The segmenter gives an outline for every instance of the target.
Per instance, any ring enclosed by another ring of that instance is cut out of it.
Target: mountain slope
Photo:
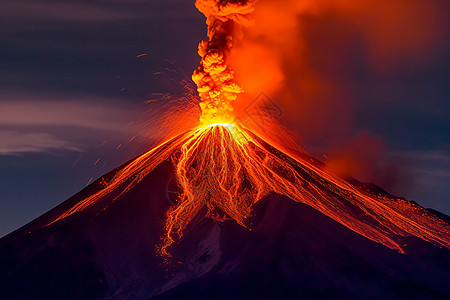
[[[134,160],[111,172],[53,210],[0,240],[0,298],[11,299],[226,299],[322,299],[331,296],[341,299],[448,299],[450,295],[450,249],[440,248],[415,236],[397,236],[393,237],[404,248],[404,254],[372,241],[353,231],[308,205],[272,192],[253,205],[251,216],[245,222],[246,228],[231,220],[204,218],[206,211],[202,209],[185,231],[184,236],[169,249],[173,257],[169,260],[158,253],[157,246],[162,245],[167,214],[180,191],[174,180],[176,174],[171,156],[163,155],[158,157],[157,165],[122,195],[120,188],[105,195],[89,206],[55,222],[53,221],[79,203],[102,190],[105,182],[133,164]],[[136,179],[132,176],[121,183],[121,187],[127,186]],[[347,203],[345,198],[335,195],[336,202]],[[372,187],[374,193],[381,193],[378,189]],[[370,188],[360,183],[361,188]]]

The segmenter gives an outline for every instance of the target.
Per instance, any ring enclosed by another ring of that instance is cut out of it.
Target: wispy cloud
[[[9,96],[5,94],[0,97],[0,155],[16,155],[21,153],[42,152],[50,153],[56,150],[63,151],[83,151],[92,143],[110,136],[117,138],[124,137],[134,130],[128,125],[132,118],[131,110],[124,106],[116,99],[101,99],[84,96],[77,99],[68,99],[62,96],[58,98],[50,98],[36,97],[32,95],[17,95]]]
[[[46,152],[57,150],[64,150],[82,152],[83,150],[81,149],[72,142],[60,139],[48,133],[24,133],[12,131],[0,131],[0,155],[14,155],[27,153]]]
[[[14,1],[7,0],[2,3],[2,9],[0,12],[0,18],[8,20],[14,20],[13,16],[17,18],[26,18],[30,21],[36,20],[53,21],[97,21],[122,19],[130,17],[130,15],[124,12],[108,9],[108,7],[101,7],[95,3],[51,2],[40,2],[23,0],[19,1],[13,0]]]
[[[450,154],[445,151],[441,150],[442,151],[419,151],[397,152],[392,152],[392,155],[405,157],[411,159],[415,161],[421,162],[429,164],[430,163],[450,166]]]
[[[47,22],[61,21],[68,22],[74,21],[79,22],[119,21],[128,19],[143,18],[150,16],[157,17],[162,15],[156,9],[163,7],[170,7],[170,12],[167,16],[175,17],[186,12],[182,10],[188,5],[192,7],[194,2],[190,3],[182,0],[154,0],[150,1],[144,0],[108,0],[62,1],[55,1],[14,0],[2,0],[2,8],[0,11],[0,17],[2,20],[14,23],[18,21],[32,23],[36,21]]]
[[[402,195],[410,200],[414,200],[426,207],[432,207],[450,215],[450,193],[448,187],[450,176],[450,151],[440,150],[438,151],[418,151],[396,152],[390,153],[394,159],[401,160],[408,164],[414,184]]]
[[[127,114],[126,110],[115,102],[104,100],[95,99],[73,100],[56,100],[34,99],[31,95],[29,100],[25,100],[14,98],[7,98],[7,100],[0,100],[0,126],[41,126],[45,125],[74,126],[90,128],[112,130],[122,128],[124,124]]]

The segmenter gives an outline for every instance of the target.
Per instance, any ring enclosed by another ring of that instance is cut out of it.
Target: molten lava
[[[137,158],[122,169],[106,185],[104,189],[80,202],[58,218],[55,222],[98,203],[108,195],[113,195],[116,199],[132,188],[164,160],[172,158],[175,164],[176,176],[182,191],[178,202],[167,214],[165,241],[161,249],[162,254],[168,254],[166,250],[173,242],[176,237],[181,237],[185,229],[202,208],[207,208],[204,217],[215,218],[218,213],[225,213],[225,219],[233,219],[242,226],[246,226],[245,219],[250,216],[252,206],[271,192],[286,196],[295,201],[307,204],[356,232],[370,239],[402,252],[402,245],[397,236],[415,236],[435,244],[450,247],[449,225],[418,205],[405,200],[384,195],[378,195],[355,186],[325,171],[311,160],[288,156],[241,126],[228,124],[214,124],[193,130],[169,140]]]
[[[364,236],[402,252],[401,246],[392,237],[396,235],[411,235],[418,236],[425,240],[449,246],[449,237],[441,234],[449,232],[446,224],[434,217],[425,210],[404,200],[397,199],[393,201],[386,197],[366,194],[347,183],[305,161],[299,162],[279,152],[242,127],[226,124],[214,124],[191,133],[181,148],[181,153],[176,165],[176,174],[183,191],[178,205],[169,212],[166,224],[166,246],[172,244],[174,232],[181,237],[184,230],[201,209],[207,207],[206,217],[214,217],[218,210],[241,225],[246,226],[244,221],[250,215],[252,206],[271,192],[286,196],[292,199],[309,205]]]
[[[449,225],[430,212],[415,204],[404,200],[366,190],[329,173],[318,163],[305,153],[299,155],[287,154],[278,146],[270,145],[264,137],[257,136],[252,130],[241,124],[230,124],[234,117],[232,103],[242,90],[234,80],[233,70],[227,65],[227,57],[233,46],[233,32],[248,21],[248,16],[253,10],[254,1],[236,0],[197,0],[196,5],[207,17],[209,40],[200,44],[199,53],[202,58],[200,68],[193,74],[193,80],[197,83],[202,111],[200,126],[170,139],[134,160],[119,170],[109,182],[104,182],[103,189],[80,202],[57,218],[55,222],[100,203],[108,196],[117,199],[133,187],[165,160],[173,160],[177,181],[181,190],[178,201],[168,212],[165,228],[164,242],[160,250],[162,254],[168,254],[167,249],[177,238],[181,238],[188,225],[199,215],[219,220],[231,219],[243,226],[248,226],[245,220],[250,216],[253,205],[272,192],[288,197],[294,201],[307,204],[357,233],[379,243],[402,252],[403,243],[400,236],[415,236],[435,244],[450,247]]]

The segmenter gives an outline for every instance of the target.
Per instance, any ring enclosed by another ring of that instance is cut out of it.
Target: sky
[[[161,137],[158,122],[161,109],[152,105],[152,100],[179,96],[199,61],[196,44],[206,36],[205,17],[195,9],[194,1],[182,0],[3,0],[0,15],[0,235],[7,234],[56,206],[85,187],[88,183],[151,147]],[[289,36],[289,43],[282,42],[269,54],[280,59],[285,82],[276,89],[260,87],[283,110],[282,121],[295,135],[306,150],[328,163],[332,170],[377,184],[392,194],[416,201],[423,206],[450,214],[450,49],[449,21],[438,14],[449,9],[445,1],[437,0],[427,2],[412,0],[393,7],[383,0],[377,9],[373,9],[369,0],[362,1],[365,5],[352,10],[346,6],[354,0],[342,1],[342,6],[332,7],[324,1],[323,7],[293,18],[301,30],[298,36]],[[250,32],[255,39],[273,43],[268,33],[277,21],[268,19],[263,34]],[[296,12],[287,8],[291,1],[283,0],[283,11]],[[264,68],[271,60],[266,58],[257,64]],[[250,56],[243,56],[244,63],[252,60]],[[279,50],[301,49],[294,53]]]

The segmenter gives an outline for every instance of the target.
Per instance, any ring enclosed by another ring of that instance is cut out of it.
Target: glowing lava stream
[[[217,219],[219,214],[224,213],[226,219],[233,219],[242,226],[246,226],[245,219],[250,216],[252,206],[271,192],[286,196],[295,201],[309,205],[352,230],[370,239],[393,249],[403,252],[398,236],[415,236],[438,245],[450,247],[449,225],[421,207],[405,200],[375,194],[361,189],[329,173],[305,159],[288,156],[241,126],[228,124],[212,124],[205,127],[193,130],[169,140],[137,158],[120,170],[102,190],[80,202],[56,219],[53,223],[100,202],[106,195],[111,194],[115,200],[132,188],[163,161],[169,158],[173,159],[177,179],[182,191],[176,205],[169,210],[165,227],[165,241],[160,250],[162,254],[168,255],[167,249],[177,237],[181,238],[185,229],[202,208],[206,208],[205,216]]]

